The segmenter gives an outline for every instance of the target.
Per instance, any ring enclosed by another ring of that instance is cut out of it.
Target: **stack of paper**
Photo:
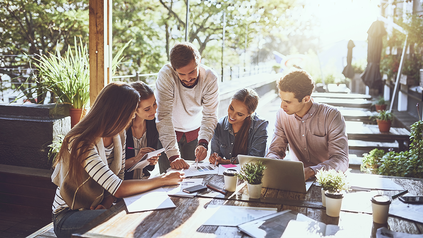
[[[143,193],[128,197],[123,199],[127,208],[128,213],[155,210],[170,208],[174,208],[176,207],[166,192],[163,188],[159,188]]]

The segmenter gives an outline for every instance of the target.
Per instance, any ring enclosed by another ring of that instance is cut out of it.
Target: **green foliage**
[[[378,97],[376,101],[375,100],[374,105],[385,105],[386,103],[386,102],[384,98],[385,97],[380,97],[382,96]]]
[[[423,63],[422,56],[418,54],[415,54],[404,60],[404,64],[401,73],[410,77],[415,80],[417,84],[420,82],[420,70],[423,66]]]
[[[63,140],[65,136],[63,135],[58,135],[56,139],[52,141],[52,144],[50,144],[46,147],[49,147],[48,153],[48,157],[52,162],[53,164],[56,157],[59,152],[62,145]]]
[[[363,159],[363,163],[362,168],[375,168],[374,172],[381,175],[408,177],[423,178],[423,142],[422,138],[423,126],[423,121],[417,121],[411,126],[410,141],[409,151],[404,151],[398,152],[392,151],[385,154],[380,158],[382,151],[374,149]]]
[[[70,47],[66,52],[64,57],[61,56],[59,50],[56,51],[56,55],[50,53],[47,55],[43,55],[38,59],[36,59],[35,65],[39,71],[38,79],[39,81],[39,86],[57,95],[60,103],[66,103],[71,105],[75,108],[84,108],[88,104],[90,97],[90,87],[89,64],[89,60],[87,47],[83,44],[81,39],[78,47],[78,45],[75,38],[75,46],[73,51]]]
[[[397,74],[400,61],[397,55],[383,55],[380,64],[380,70],[382,74],[386,74],[389,80],[393,79],[396,75]]]
[[[255,161],[244,164],[243,167],[242,165],[240,172],[236,176],[242,180],[246,181],[250,184],[261,184],[263,176],[264,176],[264,171],[266,168],[265,164],[264,166],[261,161]]]
[[[360,167],[360,169],[362,172],[373,173],[377,173],[377,170],[380,165],[381,161],[381,158],[385,155],[385,151],[380,149],[375,148],[368,153],[363,154],[363,158],[362,163]]]
[[[349,187],[347,183],[345,174],[341,171],[338,171],[338,172],[333,169],[327,170],[322,169],[317,172],[316,176],[317,182],[321,185],[323,189],[332,192],[340,192],[348,189],[348,187]]]
[[[364,71],[366,67],[366,64],[367,62],[363,60],[361,61],[356,61],[352,63],[352,67],[353,67],[355,75],[356,74],[362,74]]]
[[[56,49],[60,50],[62,55],[67,50],[66,46],[71,43],[72,39],[77,36],[83,38],[84,42],[88,40],[88,18],[88,0],[77,1],[63,0],[39,1],[32,0],[12,1],[7,0],[5,1],[0,1],[0,23],[1,35],[0,48],[5,55],[13,55],[26,54],[30,55],[56,51]]]
[[[391,121],[392,121],[393,117],[393,116],[391,112],[386,110],[380,110],[377,115],[370,117],[372,119],[376,121],[376,120]]]

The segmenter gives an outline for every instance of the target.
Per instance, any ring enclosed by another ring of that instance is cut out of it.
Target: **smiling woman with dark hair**
[[[220,119],[215,130],[215,133],[211,142],[211,154],[209,159],[210,163],[234,163],[238,163],[237,154],[252,155],[263,157],[265,153],[267,137],[267,131],[268,121],[259,118],[255,111],[257,107],[259,98],[255,91],[251,89],[242,89],[235,93],[228,108],[228,115]]]

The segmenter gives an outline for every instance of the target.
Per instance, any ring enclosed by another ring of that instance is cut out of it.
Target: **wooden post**
[[[89,36],[90,82],[90,105],[94,103],[95,99],[104,86],[110,83],[112,75],[111,76],[112,54],[112,0],[89,0]]]

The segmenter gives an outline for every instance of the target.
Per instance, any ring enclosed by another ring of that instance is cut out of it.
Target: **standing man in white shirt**
[[[164,172],[169,166],[175,169],[186,169],[190,167],[185,160],[195,160],[200,161],[205,159],[207,155],[208,144],[213,136],[217,123],[218,93],[218,78],[216,73],[206,66],[200,64],[201,57],[197,49],[190,43],[185,42],[176,44],[171,50],[170,55],[170,63],[164,65],[159,72],[156,84],[157,112],[156,123],[159,134],[159,139],[165,150],[168,160],[162,156],[159,161],[160,172]]]

